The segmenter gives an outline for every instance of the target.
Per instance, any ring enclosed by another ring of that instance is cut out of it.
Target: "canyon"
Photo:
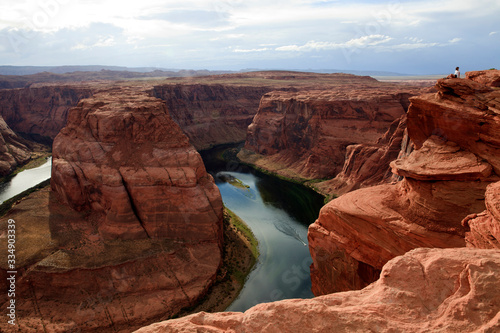
[[[16,306],[18,327],[24,332],[53,331],[126,331],[152,321],[171,317],[187,307],[194,306],[214,282],[222,259],[222,200],[213,179],[206,171],[200,156],[169,114],[163,102],[139,89],[113,87],[94,91],[92,97],[81,100],[76,107],[69,110],[67,124],[54,139],[51,187],[35,193],[15,206],[5,217],[16,221],[17,237],[17,261]],[[6,282],[7,270],[2,267],[2,280]]]
[[[69,84],[65,85],[45,84],[41,83],[39,84],[33,84],[22,88],[12,89],[0,89],[0,114],[9,125],[15,132],[28,134],[36,138],[44,138],[50,142],[66,124],[69,109],[77,104],[80,99],[90,97],[92,92],[89,86],[78,84]]]
[[[145,327],[137,332],[179,332],[202,329],[218,332],[228,331],[263,332],[300,332],[304,328],[317,331],[403,331],[407,332],[438,331],[446,332],[463,331],[495,332],[500,328],[500,304],[497,297],[499,260],[498,241],[500,223],[498,207],[498,130],[500,91],[494,87],[500,71],[487,71],[486,75],[469,71],[464,79],[441,79],[436,84],[437,92],[412,97],[407,116],[407,128],[402,133],[400,157],[390,163],[394,184],[384,184],[363,188],[344,194],[325,205],[316,221],[309,228],[309,244],[312,258],[311,273],[313,291],[318,297],[311,300],[288,300],[258,305],[244,313],[198,314]],[[388,152],[392,141],[385,138]],[[344,177],[349,176],[347,167]]]
[[[220,84],[209,85],[203,84],[170,84],[166,85],[158,85],[153,87],[152,95],[165,101],[173,119],[177,122],[196,149],[200,150],[209,148],[217,145],[242,142],[246,136],[247,127],[251,124],[261,96],[271,88],[263,86],[227,86]]]
[[[423,247],[461,247],[466,245],[465,236],[467,229],[461,221],[468,216],[485,211],[485,194],[487,187],[500,180],[496,171],[498,143],[494,129],[498,121],[498,90],[469,79],[441,80],[436,83],[437,92],[410,98],[411,103],[407,116],[407,134],[414,147],[410,154],[404,146],[400,158],[390,163],[393,173],[403,180],[393,184],[386,184],[364,188],[343,195],[323,208],[318,219],[309,229],[310,248],[314,263],[311,268],[313,290],[316,295],[361,288],[375,281],[384,264],[389,260],[414,248]],[[467,75],[479,77],[472,72]]]
[[[336,176],[343,168],[346,152],[353,152],[353,145],[369,145],[382,147],[382,143],[378,141],[391,125],[405,115],[409,103],[408,98],[430,90],[430,88],[403,86],[381,82],[368,77],[358,77],[346,75],[338,75],[338,86],[312,89],[303,88],[299,91],[274,91],[263,96],[257,114],[249,127],[244,151],[238,156],[244,161],[281,176],[297,180],[330,179]]]
[[[53,140],[53,172],[51,186],[20,201],[5,218],[19,220],[19,248],[27,249],[20,255],[19,304],[20,324],[27,332],[70,330],[125,331],[172,317],[183,308],[193,306],[213,284],[221,262],[222,234],[222,199],[196,150],[227,143],[246,142],[238,156],[242,161],[279,176],[302,182],[326,195],[339,196],[325,205],[308,231],[312,288],[316,298],[309,300],[288,300],[258,305],[243,313],[197,314],[144,327],[138,332],[178,332],[192,330],[267,332],[299,332],[304,330],[389,331],[393,330],[490,331],[500,328],[497,275],[499,267],[500,214],[498,210],[500,141],[497,134],[500,105],[498,85],[500,71],[467,72],[466,79],[439,79],[434,88],[381,82],[368,77],[286,72],[263,72],[219,75],[211,77],[118,83],[38,84],[23,88],[0,90],[0,113],[13,131]],[[2,266],[0,277],[6,282],[6,269]],[[6,226],[0,226],[4,238]]]

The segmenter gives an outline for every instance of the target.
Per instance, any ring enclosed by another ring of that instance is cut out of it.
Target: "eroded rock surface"
[[[246,137],[247,128],[250,124],[257,111],[260,99],[264,93],[268,92],[271,88],[264,86],[243,86],[215,84],[189,84],[170,84],[155,86],[152,93],[155,97],[164,99],[172,117],[179,125],[195,147],[199,150],[222,144],[242,142]]]
[[[496,183],[489,185],[486,191],[486,210],[478,214],[473,214],[465,218],[461,223],[470,230],[466,234],[466,241],[468,247],[487,249],[500,249],[500,182],[496,182]]]
[[[140,88],[108,88],[97,92],[92,98],[82,100],[69,114],[67,125],[54,140],[51,188],[35,193],[15,206],[0,224],[0,238],[7,238],[7,219],[15,220],[18,233],[16,241],[17,251],[16,309],[18,328],[23,332],[126,332],[152,322],[169,318],[187,307],[194,306],[214,282],[221,263],[222,225],[222,200],[212,177],[207,174],[200,156],[170,116],[163,101],[150,96]],[[2,289],[7,290],[7,252],[3,252],[0,273]],[[5,318],[7,294],[0,295],[2,314]],[[1,330],[8,329],[7,322],[3,320]]]
[[[201,158],[176,123],[171,119],[163,102],[142,92],[137,93],[132,89],[116,89],[96,93],[93,98],[84,100],[70,112],[68,124],[54,140],[52,188],[61,201],[78,211],[91,210],[97,221],[99,233],[107,239],[163,238],[202,241],[221,241],[222,200],[211,176],[207,174]]]
[[[244,313],[229,312],[212,314],[200,313],[183,318],[154,324],[135,331],[139,333],[188,332],[201,331],[210,332],[313,332],[494,332],[500,329],[500,299],[498,293],[500,281],[496,276],[500,270],[500,251],[493,251],[473,249],[417,249],[391,260],[384,266],[379,281],[362,290],[339,293],[303,300],[288,300],[257,305]]]
[[[342,170],[346,156],[346,147],[357,144],[375,145],[395,120],[404,115],[409,104],[408,97],[423,92],[424,88],[406,87],[381,83],[369,77],[351,77],[344,74],[338,77],[339,81],[346,80],[345,84],[321,90],[304,89],[297,92],[274,91],[263,96],[258,112],[249,128],[245,147],[247,151],[238,156],[246,162],[290,178],[302,178],[311,179],[332,178]]]
[[[24,164],[30,160],[31,156],[30,148],[26,141],[13,132],[0,115],[0,177],[10,174],[16,167]]]
[[[377,185],[383,183],[389,183],[393,181],[393,175],[390,167],[390,163],[401,155],[402,151],[412,150],[406,132],[406,115],[402,115],[400,119],[394,121],[384,135],[374,144],[358,144],[347,146],[346,151],[346,158],[341,172],[333,179],[316,184],[315,187],[321,192],[328,195],[329,194],[341,195],[359,188]]]
[[[344,195],[332,201],[323,208],[318,219],[309,229],[309,244],[314,263],[311,268],[313,290],[316,295],[362,287],[375,280],[377,273],[388,260],[417,247],[464,247],[467,228],[460,222],[467,216],[485,211],[484,197],[487,186],[498,181],[498,153],[500,142],[497,138],[500,115],[497,111],[498,90],[487,85],[466,79],[438,80],[436,87],[439,92],[411,98],[411,104],[408,113],[408,134],[416,149],[391,163],[392,172],[404,180],[394,185],[383,185],[358,190]]]
[[[91,96],[92,93],[90,87],[75,85],[44,85],[40,84],[29,86],[24,88],[0,90],[0,113],[8,125],[16,132],[29,134],[41,137],[47,137],[52,140],[66,124],[69,109],[77,104],[80,99]]]

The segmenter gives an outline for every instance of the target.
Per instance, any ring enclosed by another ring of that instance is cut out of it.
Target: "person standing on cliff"
[[[460,74],[459,67],[456,67],[456,69],[454,73],[455,78],[460,78]]]

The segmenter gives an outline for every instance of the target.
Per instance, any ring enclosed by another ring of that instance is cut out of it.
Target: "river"
[[[303,186],[280,180],[239,164],[222,162],[213,157],[221,153],[216,150],[202,153],[207,169],[214,177],[221,193],[225,205],[242,219],[251,228],[259,243],[260,257],[254,269],[250,274],[239,296],[226,311],[244,311],[259,303],[295,298],[310,298],[314,296],[311,291],[310,271],[309,267],[312,262],[309,251],[307,237],[307,227],[316,219],[323,204],[323,197]]]
[[[236,163],[227,163],[215,158],[223,148],[202,152],[208,172],[212,174],[221,193],[225,205],[242,219],[251,228],[259,243],[260,256],[253,271],[249,275],[239,296],[226,311],[244,311],[259,303],[295,298],[312,298],[309,266],[312,262],[308,249],[307,228],[316,219],[323,204],[323,198],[313,191],[302,186],[277,179]],[[0,184],[0,202],[4,201],[42,182],[51,177],[51,158],[40,167],[23,171],[4,184]]]
[[[11,179],[4,183],[0,184],[0,203],[1,203],[26,190],[50,178],[51,176],[51,169],[52,159],[50,156],[43,165],[32,169],[28,169],[21,172],[16,175]]]

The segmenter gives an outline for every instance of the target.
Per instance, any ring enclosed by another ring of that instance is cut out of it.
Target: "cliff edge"
[[[222,229],[222,199],[212,177],[207,174],[200,156],[170,116],[163,101],[150,96],[139,88],[122,87],[97,90],[92,98],[82,100],[69,113],[67,125],[54,140],[51,187],[35,193],[17,204],[0,223],[1,238],[7,235],[7,220],[14,220],[16,228],[16,268],[18,272],[16,283],[16,309],[18,328],[24,332],[61,332],[73,331],[126,332],[155,321],[167,319],[196,304],[214,282],[221,263]],[[5,251],[0,270],[1,286],[7,288],[7,260]],[[6,310],[7,294],[0,296],[3,316]],[[0,325],[1,330],[10,329],[4,320]]]
[[[498,107],[500,92],[495,88],[467,79],[441,79],[436,84],[437,93],[412,97],[408,113],[407,128],[408,134],[416,149],[412,152],[391,163],[392,172],[403,179],[396,184],[376,186],[351,192],[332,201],[323,208],[318,219],[309,229],[309,242],[313,263],[311,270],[314,294],[319,295],[344,290],[361,288],[374,281],[383,265],[392,258],[418,247],[458,247],[465,246],[466,227],[461,223],[465,217],[485,211],[485,193],[487,186],[498,181],[498,151],[500,144],[498,133],[500,114]]]

